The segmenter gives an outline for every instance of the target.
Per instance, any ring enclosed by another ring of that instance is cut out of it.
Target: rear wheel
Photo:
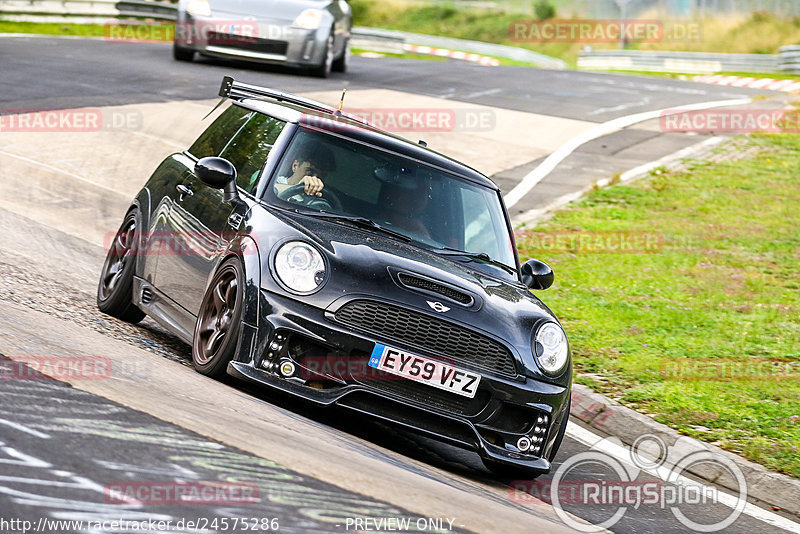
[[[133,279],[135,268],[136,245],[139,235],[137,226],[139,218],[137,209],[131,209],[126,215],[110,246],[102,269],[97,291],[97,306],[102,312],[125,321],[136,323],[142,320],[146,315],[133,302]]]
[[[205,375],[218,378],[226,373],[227,365],[234,356],[240,332],[244,289],[244,275],[241,263],[237,258],[231,258],[222,263],[208,287],[202,301],[194,332],[192,347],[192,358],[195,369]]]

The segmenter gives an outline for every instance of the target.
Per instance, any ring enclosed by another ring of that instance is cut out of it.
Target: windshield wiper
[[[516,269],[490,257],[488,254],[481,252],[470,252],[448,247],[443,247],[432,250],[437,254],[453,256],[460,256],[486,263],[501,268],[512,275],[517,273]]]
[[[301,211],[306,215],[350,223],[363,228],[372,229],[392,236],[403,241],[409,242],[413,239],[405,235],[385,227],[368,218],[364,217],[331,213],[326,211]]]

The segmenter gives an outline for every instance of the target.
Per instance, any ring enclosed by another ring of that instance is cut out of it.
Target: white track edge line
[[[507,209],[512,207],[531,191],[535,185],[552,172],[556,167],[560,163],[582,145],[599,137],[638,123],[668,115],[720,107],[746,104],[752,102],[751,98],[704,102],[682,106],[678,105],[658,110],[643,112],[617,118],[598,125],[572,138],[550,155],[538,166],[524,177],[504,198]]]

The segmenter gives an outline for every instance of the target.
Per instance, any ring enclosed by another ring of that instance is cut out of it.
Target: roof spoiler
[[[239,101],[248,98],[262,99],[267,98],[273,99],[279,102],[285,102],[297,105],[317,111],[334,114],[336,109],[316,101],[274,89],[238,82],[229,76],[224,76],[219,91],[219,96]]]
[[[324,104],[317,101],[281,91],[269,88],[238,82],[229,76],[224,76],[219,91],[220,97],[238,101],[249,98],[263,100],[268,98],[281,102],[286,102],[319,112],[328,113],[338,117],[342,117],[372,127],[376,127],[363,117],[341,111],[341,107],[344,96],[344,92],[338,109]]]

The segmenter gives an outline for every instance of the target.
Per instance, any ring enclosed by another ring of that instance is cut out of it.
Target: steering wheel
[[[334,192],[329,189],[322,189],[322,198],[315,195],[306,195],[304,191],[306,184],[300,183],[288,188],[277,194],[278,198],[285,201],[295,203],[315,209],[326,210],[343,211],[342,203]],[[302,199],[298,200],[291,198],[302,194]]]

